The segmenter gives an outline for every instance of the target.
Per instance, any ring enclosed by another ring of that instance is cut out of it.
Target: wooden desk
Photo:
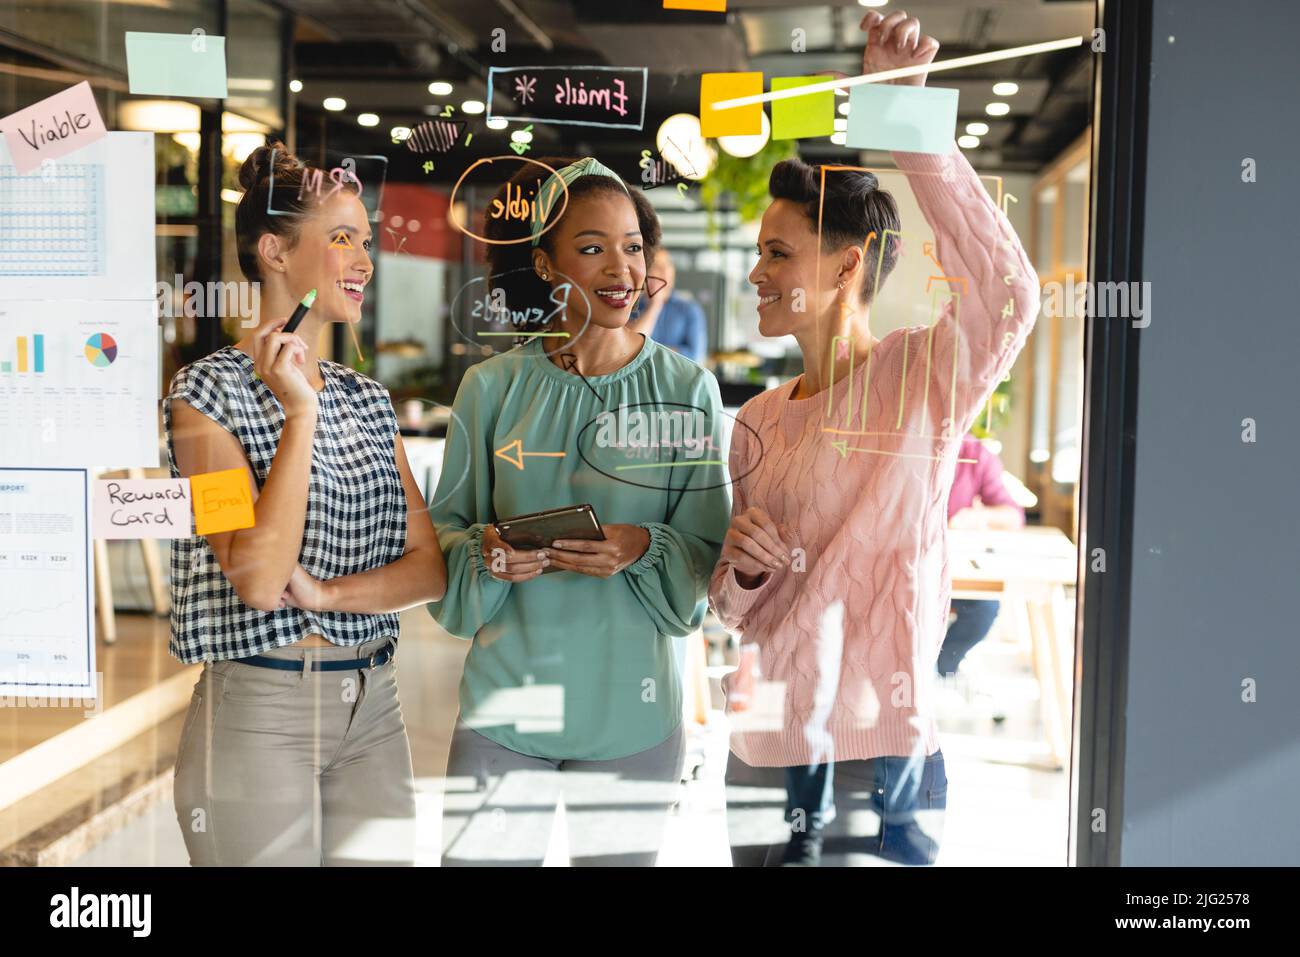
[[[1050,747],[1058,768],[1068,764],[1072,711],[1074,640],[1072,605],[1067,601],[1065,587],[1077,583],[1077,548],[1060,530],[1046,527],[1032,527],[1011,531],[948,531],[953,598],[999,600],[1013,617],[1017,630],[1032,648],[1035,674],[1040,688],[1040,704]]]

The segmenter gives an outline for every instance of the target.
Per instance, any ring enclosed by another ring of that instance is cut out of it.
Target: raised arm
[[[285,335],[268,326],[255,336],[255,366],[260,377],[276,395],[285,411],[285,422],[267,480],[259,491],[243,447],[235,436],[186,401],[180,398],[171,403],[172,440],[178,472],[182,477],[235,468],[246,469],[254,501],[255,526],[206,536],[224,573],[244,604],[267,612],[281,607],[281,598],[297,566],[305,525],[313,440],[317,417],[317,396],[300,369],[307,346],[297,335]]]

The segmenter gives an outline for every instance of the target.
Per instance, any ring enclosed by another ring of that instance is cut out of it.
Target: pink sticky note
[[[17,172],[23,174],[40,167],[44,160],[58,158],[92,143],[107,133],[88,81],[83,81],[35,104],[1,119],[0,124]]]

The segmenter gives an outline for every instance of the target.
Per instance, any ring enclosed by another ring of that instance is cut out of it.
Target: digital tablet
[[[532,550],[550,546],[557,540],[573,539],[586,540],[604,540],[603,531],[591,505],[583,504],[517,516],[496,522],[495,526],[501,539],[515,549]]]

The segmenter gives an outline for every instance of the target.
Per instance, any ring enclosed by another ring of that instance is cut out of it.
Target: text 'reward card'
[[[195,517],[195,534],[204,535],[252,527],[255,525],[255,515],[247,471],[244,467],[190,476],[190,481]]]
[[[711,104],[724,100],[763,93],[763,74],[759,72],[737,73],[707,73],[702,75],[700,89],[700,109],[701,135],[705,137],[761,135],[762,131],[762,103],[723,110],[714,110]]]
[[[40,167],[45,160],[52,160],[81,148],[106,135],[106,129],[88,82],[83,81],[0,120],[0,125],[17,173],[21,175]]]
[[[191,537],[191,510],[190,481],[186,478],[171,479],[98,479],[94,485],[92,508],[94,538],[106,539],[178,539]]]
[[[226,98],[227,84],[224,36],[125,32],[129,93],[185,97]]]
[[[828,91],[772,101],[772,139],[790,139],[827,136],[834,132],[834,92]],[[827,81],[830,77],[820,76],[776,77],[771,80],[771,90],[775,92]]]
[[[890,85],[882,83],[867,83],[851,88],[846,145],[853,148],[889,150],[920,153],[947,154],[953,150],[959,91],[952,89]]]

